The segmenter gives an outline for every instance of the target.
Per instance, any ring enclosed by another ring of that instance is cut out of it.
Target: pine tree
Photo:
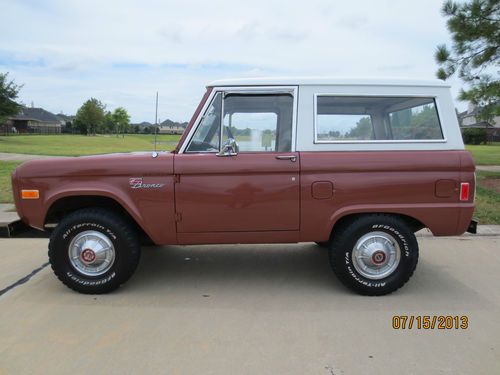
[[[500,66],[500,0],[475,0],[464,2],[448,0],[443,4],[442,11],[443,15],[448,18],[447,25],[452,37],[452,45],[451,50],[445,45],[439,45],[435,53],[435,58],[440,67],[437,72],[437,78],[445,80],[456,73],[468,86],[467,90],[461,89],[459,99],[469,101],[476,105],[480,110],[478,117],[487,121],[500,114],[500,83],[498,75],[498,70]]]

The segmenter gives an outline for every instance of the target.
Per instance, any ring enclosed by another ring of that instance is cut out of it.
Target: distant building
[[[60,120],[62,127],[66,126],[68,123],[72,123],[74,121],[75,117],[76,116],[70,115],[66,115],[62,113],[60,113],[55,116]]]
[[[159,124],[158,129],[158,133],[161,134],[175,134],[179,135],[183,133],[187,125],[187,122],[180,123],[167,119]]]
[[[179,126],[159,125],[158,128],[158,134],[183,134],[185,128]]]
[[[490,121],[486,121],[478,119],[477,115],[479,111],[479,108],[470,103],[467,110],[463,112],[457,114],[458,119],[461,129],[474,128],[478,128],[487,130],[489,141],[500,141],[500,116],[496,116]]]
[[[2,125],[2,132],[7,133],[34,134],[57,134],[61,133],[62,124],[62,120],[52,113],[40,108],[23,107],[17,116],[9,117],[5,124]]]

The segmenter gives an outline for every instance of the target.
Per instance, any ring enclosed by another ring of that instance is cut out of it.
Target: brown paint
[[[441,198],[447,198],[451,197],[454,193],[458,191],[457,181],[455,180],[446,180],[442,179],[437,181],[436,180],[435,189],[435,193],[436,197]]]
[[[405,215],[420,221],[436,235],[459,235],[468,228],[474,208],[474,166],[470,153],[463,151],[376,151],[363,152],[242,153],[232,157],[219,157],[214,154],[184,154],[162,153],[155,159],[148,153],[115,154],[98,156],[31,161],[23,164],[13,173],[13,185],[16,207],[22,220],[33,227],[43,228],[48,210],[59,199],[72,196],[98,195],[111,198],[122,205],[156,244],[239,243],[321,241],[327,240],[335,223],[347,215],[363,213],[391,213]],[[471,194],[468,202],[459,202],[457,185],[461,182],[470,182]],[[19,200],[19,189],[40,189],[40,200]],[[132,189],[128,179],[140,177],[147,184],[163,184],[160,188]],[[279,155],[295,155],[296,161],[275,159]]]
[[[113,199],[125,209],[151,238],[156,243],[175,243],[174,199],[173,182],[173,153],[159,153],[158,158],[152,158],[150,153],[131,153],[129,154],[114,154],[95,156],[28,161],[17,168],[14,180],[15,191],[23,187],[29,186],[40,190],[40,199],[27,201],[16,199],[16,206],[21,217],[24,222],[39,229],[43,228],[49,208],[58,200],[66,197],[96,195]],[[145,189],[132,189],[129,183],[129,179],[134,177],[143,177],[144,183],[156,183],[165,184],[161,188]]]
[[[298,159],[298,153],[242,153],[232,157],[220,157],[212,154],[181,154],[175,155],[174,165],[175,173],[180,176],[180,181],[175,188],[177,210],[182,213],[182,220],[177,223],[177,232],[182,233],[268,231],[299,231],[299,162],[275,159],[280,155],[295,155]]]
[[[332,182],[328,181],[316,181],[318,182],[314,182],[311,186],[311,194],[314,199],[331,199],[333,196],[333,186]]]
[[[375,212],[399,214],[409,216],[420,221],[436,235],[458,235],[466,230],[472,216],[473,206],[472,197],[469,202],[459,202],[458,190],[448,197],[442,198],[435,196],[435,185],[438,180],[445,179],[456,181],[470,182],[472,195],[474,190],[474,166],[469,151],[373,151],[371,152],[301,152],[301,241],[324,241],[328,239],[333,225],[344,216],[352,214]],[[319,180],[330,180],[335,186],[334,196],[329,200],[316,200],[308,193],[312,184]]]

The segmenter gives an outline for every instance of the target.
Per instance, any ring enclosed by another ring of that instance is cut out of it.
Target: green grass
[[[153,135],[127,135],[123,138],[114,136],[54,135],[18,135],[14,136],[0,136],[0,152],[58,156],[76,156],[119,152],[142,151],[149,151],[153,149]],[[181,136],[178,135],[158,135],[158,150],[168,151],[173,149],[176,145]]]
[[[10,162],[0,161],[0,203],[12,203],[13,199],[11,187],[11,173],[20,162]]]
[[[474,216],[480,224],[500,224],[500,193],[481,185],[486,178],[495,180],[500,179],[500,173],[496,172],[489,172],[477,171],[477,179],[476,206]]]
[[[474,160],[477,165],[500,165],[500,142],[494,142],[487,145],[466,145],[466,149],[472,152]]]

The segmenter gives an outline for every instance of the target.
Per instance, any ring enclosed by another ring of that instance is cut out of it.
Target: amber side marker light
[[[460,201],[468,201],[469,199],[469,183],[467,182],[462,182],[460,185]]]
[[[39,190],[21,190],[21,198],[24,199],[39,199]]]

